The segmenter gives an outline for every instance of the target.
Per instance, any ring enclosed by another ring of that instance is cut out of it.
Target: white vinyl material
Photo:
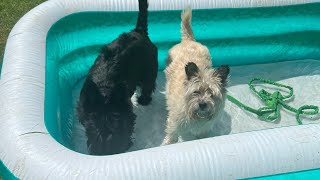
[[[257,131],[217,137],[127,153],[118,155],[98,157],[80,154],[70,150],[59,144],[49,135],[44,123],[45,57],[46,35],[51,26],[57,21],[63,17],[76,12],[87,11],[102,11],[109,10],[118,11],[138,9],[137,0],[50,0],[36,7],[21,18],[12,30],[7,41],[0,83],[0,119],[1,123],[0,130],[0,157],[2,161],[11,172],[20,179],[29,179],[33,180],[42,179],[125,179],[168,179],[172,180],[179,179],[230,179],[251,177],[275,174],[316,168],[320,168],[320,126],[315,124]],[[248,7],[282,5],[315,2],[319,0],[166,0],[149,0],[150,10],[183,9],[187,4],[194,8],[239,7]]]

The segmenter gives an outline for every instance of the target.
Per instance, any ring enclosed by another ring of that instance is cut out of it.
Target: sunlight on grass
[[[41,3],[45,1],[46,0],[0,0],[0,18],[1,16],[0,25],[0,63],[2,60],[2,58],[7,38],[11,30],[17,21],[26,13],[31,9]]]

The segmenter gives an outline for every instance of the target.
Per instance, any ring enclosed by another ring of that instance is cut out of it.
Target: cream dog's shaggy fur
[[[207,137],[207,134],[212,127],[215,119],[217,119],[224,106],[226,90],[227,79],[229,72],[229,66],[221,66],[217,69],[212,68],[212,63],[210,53],[207,47],[195,41],[190,23],[192,14],[191,8],[187,8],[182,14],[181,30],[182,38],[181,42],[170,49],[167,63],[169,64],[165,70],[167,81],[166,88],[167,108],[169,112],[167,121],[166,136],[163,142],[163,145],[177,143],[180,136],[185,141]]]

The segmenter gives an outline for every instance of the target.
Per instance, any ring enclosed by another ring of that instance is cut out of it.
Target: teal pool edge
[[[312,3],[308,4],[292,5],[287,6],[246,8],[223,8],[194,10],[193,22],[196,39],[208,46],[211,52],[212,50],[213,62],[216,66],[225,62],[231,65],[240,65],[256,63],[268,63],[305,58],[311,58],[320,59],[320,50],[317,48],[320,44],[320,26],[313,23],[320,18],[317,9],[320,9],[320,3]],[[69,61],[68,54],[75,54],[83,52],[77,50],[94,45],[101,46],[118,36],[120,32],[125,32],[135,26],[133,24],[136,20],[137,12],[128,11],[122,12],[109,11],[111,12],[90,11],[86,12],[80,12],[71,14],[62,18],[54,24],[52,26],[47,34],[46,50],[46,75],[45,98],[45,119],[57,116],[57,112],[50,111],[56,108],[60,102],[57,98],[49,95],[55,94],[55,89],[59,83],[57,71],[62,68],[67,77],[63,77],[64,84],[72,86],[79,76],[84,74],[88,67],[80,67],[77,63],[70,65]],[[159,53],[159,63],[163,64],[168,49],[173,44],[180,41],[180,10],[169,10],[167,11],[151,11],[149,15],[149,33],[152,40],[158,45]],[[63,135],[55,129],[65,124],[56,124],[52,121],[45,120],[47,128],[53,137],[59,142],[63,142]],[[259,28],[253,32],[247,32],[249,26],[261,24],[261,21],[265,21],[266,27]],[[89,32],[95,36],[84,36],[86,25],[93,25]],[[71,42],[75,41],[76,43],[70,43],[70,46],[62,47],[64,40],[68,40],[68,37]],[[239,22],[239,26],[236,31],[230,28],[232,24]],[[168,27],[167,33],[163,36],[160,29],[164,26]],[[273,28],[273,24],[279,20],[284,21],[278,24],[279,27]],[[100,31],[96,31],[96,26],[101,29],[105,28],[110,32]],[[159,20],[159,12],[163,13],[163,18]],[[260,13],[261,9],[267,10],[266,14]],[[168,42],[163,41],[163,37],[169,37]],[[82,58],[88,62],[93,62],[93,58],[89,60]],[[302,18],[309,17],[308,21],[300,19]],[[310,28],[315,28],[316,32],[310,31]],[[288,45],[292,45],[292,49],[288,50]],[[302,15],[296,17],[297,11]],[[239,17],[231,16],[239,13]],[[218,28],[207,28],[208,26],[216,27]],[[207,21],[208,25],[201,24]],[[106,19],[113,19],[107,22]],[[282,13],[287,13],[283,17]],[[82,25],[78,25],[80,20]],[[205,33],[200,31],[205,29]],[[206,41],[207,37],[211,41]],[[238,12],[243,10],[245,13]],[[306,16],[302,13],[308,13]],[[122,22],[118,20],[122,18]],[[61,62],[61,59],[66,60]],[[246,16],[247,12],[249,17]]]
[[[5,165],[2,161],[1,159],[0,162],[0,176],[1,176],[3,180],[18,180],[18,179]]]
[[[252,178],[248,178],[245,180],[286,180],[299,179],[312,180],[316,180],[320,179],[320,168],[318,169],[314,169],[302,171],[293,172],[280,174],[274,175],[265,176]]]
[[[253,178],[253,179],[257,179],[272,178],[278,178],[288,176],[288,177],[294,175],[303,176],[307,174],[309,174],[313,172],[319,172],[319,174],[317,174],[317,178],[318,177],[320,176],[320,170],[316,169],[318,170],[310,170],[299,172],[288,173],[279,175],[274,175],[262,177]],[[77,14],[79,13],[74,13]],[[47,82],[47,77],[46,80]],[[73,13],[72,15],[74,15]],[[46,91],[47,93],[47,90]]]

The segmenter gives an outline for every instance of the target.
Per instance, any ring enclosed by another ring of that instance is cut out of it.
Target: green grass
[[[47,0],[0,0],[0,63],[1,63],[6,41],[11,30],[17,21],[26,13],[34,7]]]

